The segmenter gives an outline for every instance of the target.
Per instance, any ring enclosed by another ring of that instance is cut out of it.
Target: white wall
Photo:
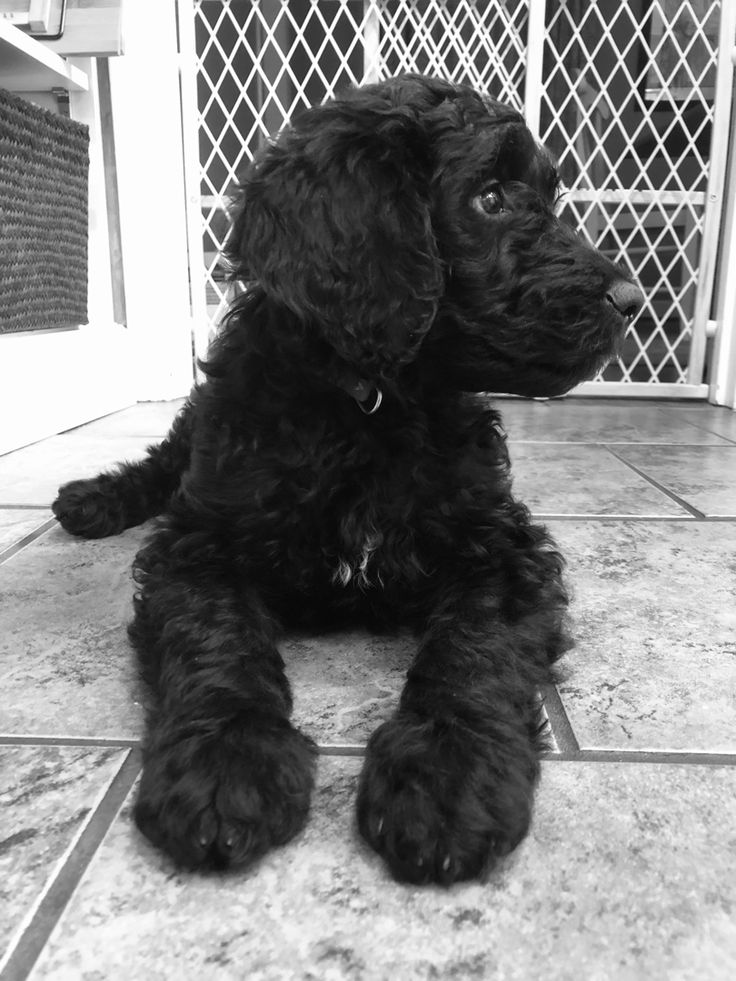
[[[124,56],[110,59],[110,80],[117,168],[127,321],[135,352],[137,400],[169,399],[187,393],[193,381],[192,333],[187,242],[186,212],[175,0],[158,0],[147,3],[126,3],[123,8]]]

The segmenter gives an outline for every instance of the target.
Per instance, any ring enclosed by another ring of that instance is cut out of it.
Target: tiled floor
[[[129,820],[142,724],[141,695],[125,636],[131,593],[129,563],[146,529],[98,542],[77,541],[55,527],[48,508],[58,482],[137,454],[164,432],[176,405],[139,406],[0,459],[0,653],[3,679],[0,706],[0,940],[6,951],[1,978],[85,979],[466,979],[731,979],[736,968],[736,414],[704,405],[570,400],[503,403],[518,492],[550,526],[568,558],[579,646],[566,661],[566,680],[546,697],[557,746],[545,763],[532,834],[489,880],[443,890],[397,886],[356,834],[352,813],[361,749],[371,729],[392,709],[411,650],[410,638],[376,638],[357,633],[322,640],[294,637],[283,647],[295,690],[297,722],[323,746],[311,820],[301,837],[243,875],[182,875],[138,835]]]

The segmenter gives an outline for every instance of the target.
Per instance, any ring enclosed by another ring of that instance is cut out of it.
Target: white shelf
[[[57,86],[72,91],[86,91],[90,88],[87,75],[60,56],[7,21],[0,19],[0,86],[14,92],[48,92]]]

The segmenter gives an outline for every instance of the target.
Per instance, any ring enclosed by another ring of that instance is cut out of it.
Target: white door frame
[[[726,206],[723,220],[714,311],[715,338],[713,356],[713,366],[709,397],[710,402],[736,409],[736,97],[732,105],[730,124],[731,142],[728,174],[726,180]],[[733,65],[736,65],[736,38],[732,36],[727,51]]]

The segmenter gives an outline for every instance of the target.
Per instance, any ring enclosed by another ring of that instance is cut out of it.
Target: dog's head
[[[271,300],[295,314],[303,330],[328,345],[337,358],[362,378],[393,381],[411,363],[453,388],[535,395],[558,395],[596,371],[609,359],[642,297],[618,268],[558,221],[553,211],[558,191],[557,174],[545,151],[537,146],[518,112],[462,86],[419,76],[405,76],[351,91],[340,99],[306,111],[259,155],[242,182],[236,217],[225,251],[236,279],[261,288]]]

